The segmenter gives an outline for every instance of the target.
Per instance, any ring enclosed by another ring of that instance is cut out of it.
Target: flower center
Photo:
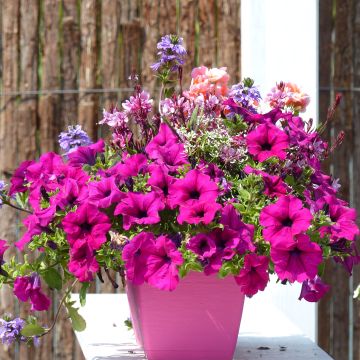
[[[189,193],[191,194],[189,194],[191,199],[199,199],[200,197],[200,193],[196,190],[194,190]]]
[[[143,210],[139,210],[138,215],[137,217],[139,218],[143,218],[147,217],[147,211]]]
[[[85,223],[81,224],[81,228],[83,232],[88,233],[91,231],[92,227],[92,225],[87,222],[83,222]]]
[[[262,143],[261,147],[263,151],[270,151],[272,149],[272,145],[267,142],[263,144]]]
[[[106,197],[110,196],[111,192],[111,190],[107,190],[104,192],[104,196]]]
[[[282,225],[286,227],[291,227],[293,223],[292,219],[291,219],[288,217],[282,221]]]
[[[196,216],[200,218],[204,217],[205,213],[204,210],[201,210],[197,212],[196,215]]]

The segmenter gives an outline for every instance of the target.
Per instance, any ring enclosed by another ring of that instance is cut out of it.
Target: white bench
[[[237,347],[234,360],[250,360],[257,359],[276,360],[280,359],[291,360],[315,359],[320,360],[329,360],[333,359],[307,337],[272,304],[257,301],[255,296],[252,300],[246,299]],[[125,327],[124,322],[129,316],[129,310],[125,294],[89,294],[87,297],[86,306],[79,311],[87,321],[87,327],[85,331],[76,334],[86,360],[135,360],[146,359],[143,350],[136,345],[133,333]],[[74,293],[73,298],[78,300],[78,295]]]

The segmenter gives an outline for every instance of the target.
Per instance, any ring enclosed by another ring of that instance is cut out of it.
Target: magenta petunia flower
[[[169,191],[169,201],[172,208],[174,208],[178,205],[184,204],[186,201],[193,200],[197,200],[203,202],[207,202],[214,203],[218,195],[218,187],[216,183],[210,179],[211,178],[207,175],[202,174],[199,170],[190,170],[183,179],[180,179],[170,186]]]
[[[28,190],[28,187],[25,186],[27,169],[29,166],[35,164],[35,161],[30,160],[32,161],[26,161],[22,162],[18,168],[15,171],[10,181],[11,181],[11,185],[9,191],[9,196],[11,196],[19,192],[24,192]]]
[[[200,224],[198,223],[209,224],[214,218],[216,213],[221,209],[221,205],[217,203],[213,202],[214,203],[208,202],[204,202],[196,200],[189,200],[184,204],[180,206],[179,214],[177,220],[181,225],[185,222],[189,224]]]
[[[151,155],[148,156],[154,160],[161,165],[165,165],[171,172],[176,171],[179,167],[183,165],[188,164],[188,160],[185,151],[184,145],[180,143],[176,143],[167,146],[161,147],[155,152]]]
[[[144,194],[128,192],[122,201],[116,206],[114,214],[117,215],[123,215],[123,226],[125,230],[129,230],[134,224],[143,225],[155,224],[161,221],[159,214],[159,211],[163,210],[165,206],[162,200],[155,191]]]
[[[210,176],[210,178],[214,181],[218,183],[221,182],[224,176],[224,172],[216,165],[212,163],[207,163],[201,160],[198,169],[204,174]]]
[[[323,199],[328,208],[328,214],[333,224],[329,226],[325,226],[320,228],[320,233],[323,237],[326,234],[330,234],[331,240],[336,241],[337,239],[344,238],[353,241],[359,233],[359,229],[356,223],[356,209],[344,206],[343,201],[339,201],[335,196],[325,196]]]
[[[249,297],[251,297],[259,291],[263,291],[267,285],[269,278],[268,268],[269,264],[269,260],[267,256],[261,256],[254,254],[247,254],[244,259],[244,267],[240,270],[239,275],[235,277],[236,282],[238,283],[241,288],[242,292]]]
[[[265,123],[260,125],[254,130],[248,134],[246,139],[249,153],[254,156],[255,159],[262,162],[273,156],[283,160],[286,158],[286,150],[289,145],[289,140],[287,135],[281,130],[274,125],[269,123]]]
[[[178,250],[176,246],[171,239],[163,235],[156,239],[154,251],[148,256],[146,264],[147,266],[146,279],[149,284],[161,290],[174,291],[179,282],[179,271],[178,267],[181,266],[184,261],[182,255]]]
[[[74,205],[78,205],[88,198],[88,186],[87,186],[76,180],[71,178],[66,178],[58,194],[51,198],[51,204],[58,206],[62,210],[66,209],[66,207],[73,207]]]
[[[97,155],[99,153],[104,152],[104,142],[101,138],[99,141],[91,145],[87,146],[81,146],[72,152],[68,154],[69,162],[70,165],[76,167],[81,167],[85,164],[91,165],[91,166],[95,164]]]
[[[216,244],[213,238],[206,233],[200,233],[190,238],[189,241],[186,246],[187,248],[199,256],[200,260],[211,258],[216,252],[217,251]]]
[[[301,294],[300,292],[299,300],[305,299],[306,301],[311,302],[316,302],[320,300],[330,289],[330,286],[324,283],[323,282],[321,278],[317,275],[316,275],[314,279],[309,280],[305,280],[302,285]]]
[[[66,234],[66,237],[71,247],[79,240],[86,240],[90,247],[94,250],[98,250],[105,241],[106,243],[106,235],[111,227],[110,219],[95,206],[88,203],[85,203],[77,208],[75,212],[68,213],[62,220],[62,226]]]
[[[167,205],[168,201],[167,201],[169,193],[169,187],[174,183],[176,179],[173,177],[168,175],[168,170],[165,166],[157,165],[151,165],[149,168],[150,173],[150,177],[147,183],[155,192],[158,192],[163,196],[165,204]]]
[[[312,279],[317,275],[318,267],[322,261],[322,251],[320,247],[317,243],[312,242],[308,236],[304,234],[295,235],[294,241],[291,243],[287,242],[277,243],[271,246],[270,255],[275,267],[275,271],[281,280],[287,280],[291,282],[297,281],[302,282],[308,279]]]
[[[263,232],[264,239],[271,243],[273,245],[286,242],[293,243],[293,237],[307,230],[311,224],[312,218],[313,218],[309,210],[303,207],[303,204],[301,200],[293,196],[281,196],[276,203],[267,206],[260,212],[260,225],[264,227]]]
[[[70,260],[68,264],[68,268],[71,273],[82,282],[87,282],[93,280],[94,276],[99,270],[99,265],[96,259],[93,248],[90,245],[86,240],[87,239],[83,239],[75,242],[74,246],[70,250]]]
[[[42,292],[41,287],[41,283],[39,275],[37,273],[33,273],[29,276],[20,276],[15,279],[14,284],[14,293],[19,300],[26,302],[30,299],[31,305],[31,311],[41,311],[48,310],[50,306],[50,299]]]
[[[123,159],[123,163],[120,163],[116,165],[116,175],[122,175],[120,176],[124,179],[130,178],[128,177],[136,176],[147,171],[147,159],[145,155],[141,154],[134,154],[136,155],[129,156],[125,156]]]
[[[179,142],[179,140],[167,124],[163,123],[160,124],[159,132],[149,143],[146,147],[145,150],[149,157],[152,158],[157,158],[157,154],[159,150],[164,147],[168,147]]]
[[[125,263],[126,276],[128,280],[129,280],[136,285],[142,285],[145,281],[145,277],[147,270],[147,263],[149,254],[155,252],[155,238],[153,234],[149,232],[142,232],[135,236],[134,236],[124,248],[122,253],[122,257]]]
[[[104,178],[98,182],[89,182],[89,203],[93,204],[100,208],[108,208],[113,204],[118,203],[121,199],[125,197],[125,194],[120,191],[117,186],[115,182],[115,177],[108,177]]]
[[[241,254],[244,254],[247,250],[252,252],[256,250],[256,248],[253,242],[254,232],[254,225],[250,224],[246,224],[242,221],[240,216],[237,211],[232,204],[227,204],[222,210],[220,222],[222,224],[227,228],[234,231],[238,234],[239,239],[239,243],[237,247],[237,251]]]
[[[286,195],[288,187],[287,186],[280,176],[272,175],[260,170],[254,169],[246,164],[244,171],[247,174],[251,174],[259,175],[261,176],[264,183],[264,194],[270,197],[277,197],[282,195]]]

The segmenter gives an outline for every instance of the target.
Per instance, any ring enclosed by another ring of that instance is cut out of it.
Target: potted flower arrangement
[[[13,258],[5,261],[4,254],[9,246],[4,239],[0,244],[1,263],[0,283],[10,286],[19,302],[30,302],[32,311],[46,311],[51,304],[42,287],[45,282],[53,290],[66,290],[59,306],[66,306],[75,331],[84,330],[85,324],[69,295],[77,283],[81,283],[80,300],[83,305],[89,284],[104,271],[115,286],[108,270],[114,270],[126,277],[128,295],[136,337],[150,360],[203,359],[229,360],[233,357],[245,296],[250,297],[266,288],[270,274],[276,274],[281,284],[302,282],[301,299],[317,301],[330,289],[321,279],[325,262],[330,257],[350,270],[360,260],[354,244],[358,230],[355,210],[337,196],[339,182],[322,171],[321,164],[343,140],[342,132],[331,147],[320,137],[340,101],[338,96],[325,122],[316,128],[299,116],[309,103],[309,97],[292,83],[278,83],[263,100],[253,81],[248,78],[230,88],[226,68],[208,68],[203,66],[193,69],[189,89],[182,90],[182,69],[186,54],[181,37],[168,34],[157,44],[159,59],[152,67],[157,74],[161,86],[159,103],[155,111],[153,101],[134,76],[134,94],[120,106],[104,112],[101,124],[112,128],[111,140],[93,143],[79,125],[71,127],[59,137],[62,156],[52,152],[44,154],[36,161],[24,161],[15,172],[8,188],[1,182],[1,203],[29,213],[23,222],[27,231],[15,245],[21,251],[27,249],[35,254],[30,262],[26,256],[21,264]],[[41,326],[33,315],[25,319],[8,317],[0,320],[0,337],[6,345],[16,341],[36,342],[53,328]]]

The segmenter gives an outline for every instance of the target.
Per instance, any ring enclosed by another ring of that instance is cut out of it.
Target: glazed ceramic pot
[[[143,347],[148,360],[232,360],[235,351],[244,303],[244,296],[232,275],[220,280],[217,276],[206,276],[202,273],[192,272],[181,280],[177,288],[173,292],[161,291],[146,284],[137,286],[128,281],[127,292],[133,325],[138,343]]]

